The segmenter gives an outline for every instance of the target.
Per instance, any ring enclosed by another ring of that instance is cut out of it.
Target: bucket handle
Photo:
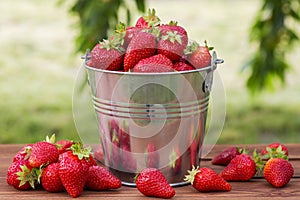
[[[218,59],[215,51],[213,51],[212,54],[211,63],[212,63],[210,68],[208,69],[203,82],[202,85],[202,89],[204,93],[210,93],[212,88],[213,80],[213,71],[217,68],[217,64],[221,64],[225,62],[224,61],[223,59]]]

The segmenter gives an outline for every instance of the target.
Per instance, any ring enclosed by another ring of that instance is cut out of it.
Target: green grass
[[[79,139],[73,118],[72,107],[72,94],[77,72],[81,64],[80,55],[74,53],[74,40],[77,30],[75,24],[76,19],[67,12],[72,1],[57,7],[57,1],[19,0],[1,1],[0,62],[0,93],[1,97],[0,106],[0,143],[28,143],[43,139],[47,135],[54,133],[60,138]],[[250,97],[244,86],[247,73],[241,73],[241,68],[254,50],[254,45],[248,43],[248,34],[249,28],[261,1],[205,0],[201,1],[195,0],[182,1],[178,0],[168,1],[148,0],[147,6],[156,8],[157,13],[164,22],[175,19],[188,30],[190,37],[198,41],[208,40],[209,44],[215,47],[219,56],[225,60],[225,64],[219,65],[218,69],[226,95],[226,105],[227,109],[225,125],[218,143],[266,143],[274,141],[295,142],[300,142],[300,69],[298,68],[300,51],[299,47],[288,55],[293,67],[287,76],[287,82],[285,87],[279,87],[273,92],[267,92],[255,98]]]

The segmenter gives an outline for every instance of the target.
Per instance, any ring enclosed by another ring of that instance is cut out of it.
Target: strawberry
[[[212,164],[217,165],[224,165],[224,166],[228,165],[233,158],[242,153],[242,149],[237,147],[230,147],[228,148],[227,148],[215,156],[212,161]]]
[[[37,169],[33,169],[29,164],[28,160],[19,160],[17,161],[12,163],[12,164],[9,168],[8,167],[6,180],[8,184],[19,190],[27,190],[35,188],[35,184],[37,183],[38,176]]]
[[[70,140],[60,140],[56,142],[57,147],[59,152],[59,154],[66,152],[68,148],[70,148],[74,142]]]
[[[198,46],[200,45],[196,42],[194,41],[189,45],[188,45],[185,51],[185,52],[187,55],[187,59],[192,66],[197,69],[203,68],[211,65],[211,57],[208,46]]]
[[[147,146],[146,161],[147,167],[150,168],[158,168],[159,160],[159,155],[155,146],[153,143],[149,143]]]
[[[288,152],[289,154],[287,147],[283,144],[276,142],[270,144],[261,151],[261,155],[263,160],[268,160],[270,158],[282,158],[287,159],[288,157]]]
[[[165,56],[161,54],[156,54],[158,55],[151,56],[151,57],[140,60],[134,67],[133,71],[136,72],[140,72],[145,73],[150,72],[154,73],[165,72],[172,72],[174,71],[172,62]]]
[[[120,43],[118,39],[111,38],[107,40],[104,40],[95,46],[91,52],[91,67],[108,70],[118,70],[122,68],[123,54],[119,51]]]
[[[195,189],[201,192],[221,191],[230,191],[232,187],[229,183],[216,173],[216,172],[209,168],[204,167],[199,169],[199,167],[195,168],[194,165],[192,171],[188,171],[189,174],[185,176],[185,181],[190,182]]]
[[[59,155],[58,150],[55,144],[43,141],[42,142],[38,142],[33,145],[32,147],[31,154],[28,160],[30,165],[33,167],[38,168],[42,166],[43,165],[47,165],[58,161],[58,159]]]
[[[175,69],[177,71],[186,71],[192,70],[196,69],[194,68],[190,65],[186,63],[182,62],[178,62],[173,65],[173,69]]]
[[[41,175],[41,182],[42,186],[46,191],[51,192],[60,192],[65,190],[65,189],[61,181],[59,174],[59,170],[60,164],[58,163],[53,163],[49,165],[43,170],[43,171]]]
[[[127,48],[124,59],[124,70],[127,71],[135,66],[141,59],[150,57],[151,56],[155,54],[156,42],[155,36],[151,33],[145,32],[140,32],[134,36],[131,40]]]
[[[157,26],[160,22],[160,20],[157,15],[156,17],[156,13],[155,9],[149,9],[148,11],[148,15],[143,16],[138,19],[135,25],[135,27],[139,28],[143,28],[143,29],[147,28],[151,28],[153,26]]]
[[[165,177],[158,169],[152,168],[145,168],[137,175],[136,182],[136,186],[139,191],[146,196],[164,198],[171,198],[175,195],[175,191],[170,185]]]
[[[283,187],[289,182],[292,177],[294,173],[294,170],[292,165],[286,160],[282,158],[272,158],[268,160],[264,168],[264,169],[263,173],[265,178],[272,186],[277,187]]]
[[[71,146],[72,151],[68,151],[64,153],[63,154],[62,159],[59,164],[59,176],[63,185],[67,191],[72,197],[76,197],[80,196],[84,188],[87,178],[87,176],[89,168],[88,161],[90,154],[90,148],[83,148],[81,143],[76,143]]]
[[[125,48],[127,48],[129,43],[131,42],[132,38],[134,38],[138,33],[142,31],[142,29],[141,28],[133,27],[127,27],[126,29],[126,33],[124,39],[124,44],[123,44]]]
[[[99,166],[90,166],[88,172],[88,176],[86,184],[86,188],[92,190],[98,190],[116,189],[121,187],[121,181],[115,176],[113,174],[103,167]]]
[[[249,155],[245,154],[241,154],[239,155],[238,155],[230,161],[230,163],[220,172],[220,176],[224,178],[225,180],[230,181],[247,181],[249,180],[255,175],[256,171],[256,165],[254,161]]]
[[[169,156],[169,167],[173,169],[171,170],[175,173],[179,173],[181,169],[181,165],[182,159],[180,151],[181,150],[177,147],[175,147],[172,151],[170,155]]]
[[[183,54],[188,42],[188,38],[185,29],[180,26],[177,26],[177,23],[172,23],[168,25],[163,25],[159,27],[161,36],[159,41],[158,42],[157,48],[158,53],[162,54],[166,56],[171,60],[175,62],[179,61]]]
[[[29,157],[31,153],[31,151],[33,144],[28,144],[26,145],[22,148],[22,149],[17,152],[13,159],[13,163],[14,162],[22,160],[28,160]]]

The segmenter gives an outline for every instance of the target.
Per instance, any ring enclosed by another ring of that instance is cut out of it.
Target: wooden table
[[[290,154],[290,160],[295,170],[294,176],[288,185],[283,188],[274,188],[266,182],[266,180],[262,176],[256,177],[247,182],[231,182],[232,186],[232,190],[229,192],[220,192],[202,193],[198,192],[191,186],[175,187],[176,195],[172,199],[201,199],[203,198],[210,199],[280,199],[283,197],[290,199],[300,199],[300,144],[287,144]],[[21,149],[22,145],[6,145],[0,144],[0,200],[9,199],[17,199],[19,200],[24,199],[28,200],[35,199],[41,200],[43,199],[47,200],[56,199],[72,199],[66,192],[58,193],[49,193],[41,189],[28,191],[18,191],[6,183],[6,172],[8,167],[11,163],[13,157],[16,152]],[[107,199],[111,200],[120,199],[128,200],[137,199],[158,199],[154,198],[145,197],[135,188],[122,186],[120,189],[113,191],[103,191],[99,192],[89,191],[84,191],[78,199]],[[201,166],[207,166],[212,168],[217,172],[219,172],[224,167],[211,165],[211,158],[229,145],[216,145],[213,149],[201,162]],[[259,150],[265,145],[239,145],[243,147],[247,146],[251,152],[255,148]]]

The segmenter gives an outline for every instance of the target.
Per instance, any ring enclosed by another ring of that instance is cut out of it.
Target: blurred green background
[[[70,14],[69,10],[75,1],[66,1],[58,5],[58,1],[22,0],[12,0],[10,1],[1,1],[0,11],[1,15],[0,22],[0,97],[0,143],[26,143],[38,141],[53,133],[60,139],[66,138],[76,140],[80,139],[74,124],[72,109],[72,95],[78,71],[82,63],[81,54],[76,52],[75,39],[79,32],[77,16]],[[218,143],[269,143],[275,141],[290,143],[300,142],[300,69],[298,65],[300,61],[300,47],[299,42],[294,49],[287,54],[287,59],[292,67],[287,74],[285,86],[278,84],[273,92],[267,91],[252,97],[245,86],[248,75],[246,71],[242,73],[241,69],[253,54],[257,46],[249,42],[249,30],[261,5],[262,0],[185,0],[164,1],[156,0],[146,0],[146,7],[155,8],[159,17],[164,23],[175,19],[188,31],[190,38],[199,41],[208,40],[210,45],[215,47],[219,57],[224,59],[225,63],[219,66],[218,72],[222,80],[226,95],[226,118],[225,125]],[[141,13],[135,13],[132,17],[133,24]],[[296,28],[300,34],[300,28]]]

